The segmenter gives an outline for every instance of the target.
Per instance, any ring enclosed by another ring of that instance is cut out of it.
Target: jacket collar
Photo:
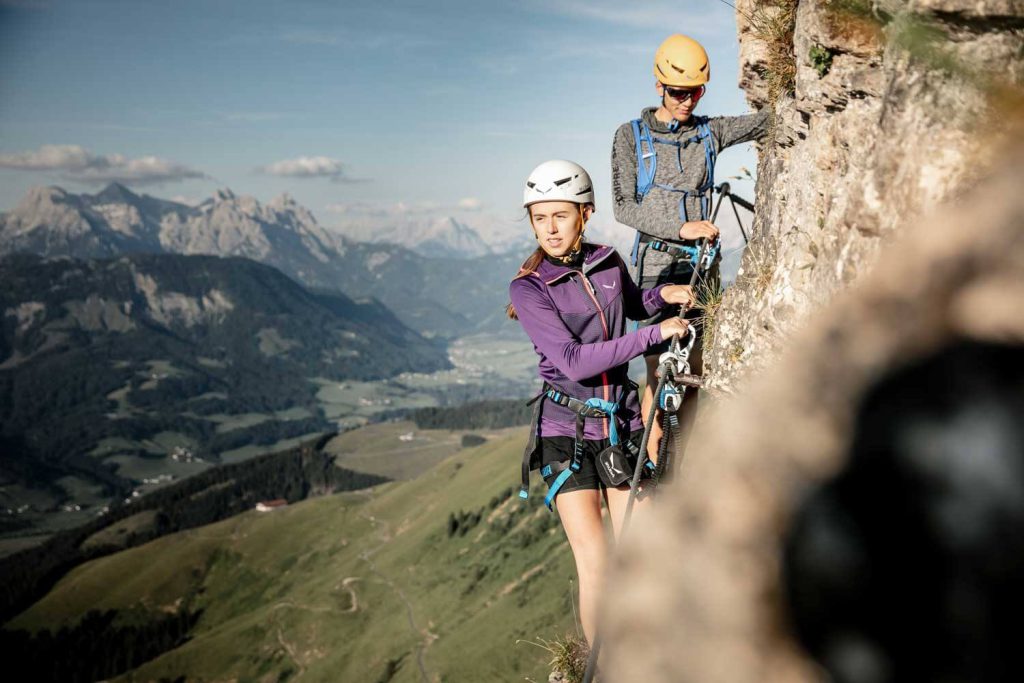
[[[610,246],[591,244],[585,242],[582,247],[584,251],[584,262],[582,268],[584,274],[589,273],[593,268],[611,255],[614,251]],[[547,284],[551,284],[572,273],[580,271],[563,265],[555,265],[545,259],[541,261],[535,273]]]
[[[692,114],[688,122],[680,125],[675,131],[670,130],[668,123],[658,120],[655,115],[658,107],[647,107],[641,111],[641,118],[648,126],[652,132],[668,135],[686,133],[693,131],[696,115]]]

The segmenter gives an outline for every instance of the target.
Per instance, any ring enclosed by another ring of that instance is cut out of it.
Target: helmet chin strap
[[[580,254],[582,248],[583,238],[586,227],[586,220],[584,214],[584,206],[581,204],[579,208],[580,221],[582,226],[580,232],[569,251],[564,256],[554,257],[564,264],[571,264],[576,261]]]

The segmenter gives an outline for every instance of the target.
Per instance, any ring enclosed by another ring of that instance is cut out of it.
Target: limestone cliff
[[[784,584],[784,549],[806,500],[857,459],[865,399],[908,365],[939,357],[964,343],[996,343],[1009,350],[1018,376],[1024,353],[1024,145],[1021,140],[1024,6],[1020,0],[800,0],[739,1],[742,83],[753,103],[773,108],[774,136],[761,147],[754,235],[736,285],[727,292],[717,313],[717,333],[708,353],[716,400],[706,403],[674,484],[660,491],[654,511],[624,543],[614,565],[605,612],[606,681],[733,683],[791,681],[997,680],[970,669],[970,655],[950,669],[901,669],[901,644],[854,628],[818,604],[818,622],[846,627],[822,640],[814,662],[795,634],[794,586]],[[911,432],[931,444],[919,461],[935,469],[926,477],[907,475],[900,488],[870,477],[858,500],[883,506],[874,486],[886,484],[901,502],[919,500],[924,485],[937,499],[919,518],[923,537],[942,543],[945,526],[964,517],[965,508],[948,507],[956,479],[985,500],[996,500],[970,471],[982,461],[975,448],[915,426]],[[973,561],[952,551],[901,588],[942,607],[948,619],[965,615],[982,620],[1001,599],[984,586],[943,594],[935,577],[953,574]],[[830,531],[817,538],[802,561],[826,572],[836,586],[855,585],[865,574],[863,546]],[[1024,476],[998,479],[1015,507],[1024,502]],[[971,638],[929,642],[929,657],[938,662]],[[914,621],[898,594],[874,616]],[[1024,461],[1020,437],[985,453]],[[891,547],[890,566],[914,560],[898,542]],[[907,503],[878,513],[895,525]],[[919,417],[896,404],[891,413],[895,422]],[[978,386],[955,386],[969,404]],[[932,623],[899,634],[909,643]],[[891,464],[902,466],[915,458],[896,455]],[[895,439],[892,452],[910,447]]]
[[[805,0],[796,4],[787,64],[771,59],[776,42],[789,38],[775,17],[793,6],[788,0],[742,0],[737,3],[741,51],[741,83],[754,107],[771,106],[775,115],[774,139],[763,145],[760,158],[753,238],[736,285],[728,292],[717,315],[717,332],[709,360],[716,387],[729,391],[746,369],[766,366],[791,334],[840,290],[870,273],[870,266],[903,225],[949,199],[955,204],[971,202],[972,189],[988,169],[995,140],[1005,133],[998,111],[1000,91],[1022,80],[1024,61],[1021,54],[1024,2],[1011,0]],[[768,84],[788,76],[791,93],[768,103]]]

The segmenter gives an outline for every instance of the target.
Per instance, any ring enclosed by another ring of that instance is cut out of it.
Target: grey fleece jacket
[[[616,130],[612,151],[613,206],[616,220],[649,236],[681,243],[679,232],[682,224],[679,211],[680,194],[655,187],[639,202],[636,195],[637,167],[636,148],[631,123],[626,122]],[[654,143],[657,160],[655,182],[682,189],[694,189],[704,183],[707,175],[704,145],[699,140],[682,148]],[[709,122],[716,153],[734,145],[760,138],[767,131],[768,113],[764,111],[755,114],[710,118]],[[682,125],[674,132],[670,132],[668,125],[657,120],[654,115],[656,106],[642,110],[641,116],[655,137],[684,141],[697,135],[697,128],[690,123]],[[643,273],[637,273],[634,266],[631,273],[638,283],[642,277],[655,277],[674,261],[671,255],[648,249],[643,258]],[[685,199],[689,220],[700,220],[700,199],[693,196]]]

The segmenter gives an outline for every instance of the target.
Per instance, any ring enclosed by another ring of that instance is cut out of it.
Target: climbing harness
[[[634,247],[639,250],[641,245],[649,249],[669,254],[675,259],[691,264],[699,264],[698,270],[707,272],[716,261],[721,253],[722,257],[726,254],[722,252],[720,239],[716,239],[701,258],[699,247],[672,243],[668,241],[650,237],[638,232]],[[714,188],[719,195],[711,220],[715,220],[724,200],[728,199],[745,245],[749,242],[749,237],[737,207],[743,208],[752,213],[755,206],[745,199],[732,193],[729,182],[724,182]],[[638,251],[637,255],[642,265],[643,253]]]
[[[719,240],[715,240],[711,248],[707,250],[703,257],[700,256],[700,249],[695,246],[676,245],[660,240],[645,241],[641,239],[641,244],[646,244],[649,249],[665,253],[691,264],[698,264],[698,270],[707,270],[712,266],[718,254],[720,245]]]
[[[616,416],[621,402],[610,402],[594,397],[584,401],[573,397],[545,381],[541,392],[527,403],[534,406],[531,435],[524,453],[522,468],[522,482],[519,496],[524,499],[528,498],[529,475],[533,467],[533,457],[536,450],[541,404],[546,399],[571,410],[576,414],[573,454],[569,460],[544,465],[541,469],[541,476],[545,479],[553,474],[558,475],[549,487],[544,501],[549,511],[558,492],[568,478],[581,469],[585,422],[587,418],[608,419],[609,448],[619,448],[621,444],[633,457],[638,457],[639,452],[630,440],[619,440]],[[620,469],[613,454],[606,457],[604,467],[611,466],[610,476],[615,477],[615,470]],[[635,390],[636,385],[630,382],[623,389],[623,399],[628,391]]]

